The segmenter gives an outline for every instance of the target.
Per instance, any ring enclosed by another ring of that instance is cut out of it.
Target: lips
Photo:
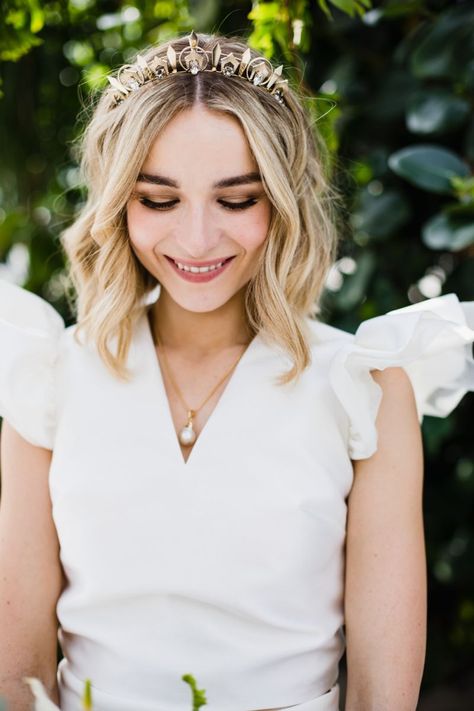
[[[194,283],[208,282],[216,278],[229,268],[235,257],[224,258],[220,260],[222,262],[222,266],[218,267],[206,272],[193,272],[180,269],[175,262],[174,259],[164,254],[175,274],[179,275],[183,280]],[[179,261],[180,264],[185,264],[191,266],[209,266],[213,264],[218,264],[219,260],[214,260],[213,262],[201,263],[193,262],[195,263],[183,262]]]

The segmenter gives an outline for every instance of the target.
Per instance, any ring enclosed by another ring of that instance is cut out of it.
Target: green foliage
[[[113,12],[105,12],[104,4],[89,0],[69,0],[63,4],[51,0],[40,5],[30,2],[8,2],[7,23],[0,30],[9,41],[0,45],[12,49],[1,66],[5,90],[3,111],[0,117],[0,132],[13,138],[5,144],[0,168],[0,260],[6,261],[7,266],[27,273],[25,285],[49,298],[60,310],[67,311],[63,259],[56,242],[59,231],[71,220],[82,197],[77,180],[77,170],[70,152],[71,143],[81,127],[81,104],[87,104],[88,93],[104,87],[108,71],[123,63],[142,45],[151,44],[188,31],[193,27],[194,21],[186,1],[178,0],[172,4],[140,2],[115,5]],[[35,11],[38,6],[41,13],[41,24]],[[33,48],[28,54],[26,40]]]
[[[460,251],[465,249],[474,243],[474,203],[471,205],[449,206],[445,208],[443,212],[435,214],[422,226],[422,240],[429,248],[438,250],[445,249],[455,252]]]
[[[433,145],[414,145],[400,150],[392,154],[388,160],[389,167],[396,173],[418,187],[431,192],[453,194],[452,177],[465,177],[470,175],[470,170],[468,165],[450,150]]]
[[[472,54],[473,50],[472,39],[474,35],[474,20],[472,3],[460,3],[456,6],[450,7],[451,3],[445,3],[447,9],[439,15],[435,22],[428,23],[424,27],[419,42],[411,54],[410,61],[410,69],[418,79],[450,80],[453,84],[458,83],[460,88],[468,85],[472,90]]]
[[[309,30],[312,24],[312,7],[313,3],[307,0],[295,0],[291,2],[281,2],[277,0],[263,1],[255,0],[247,18],[252,21],[253,28],[249,38],[250,44],[270,59],[278,52],[286,59],[291,61],[294,49],[297,48],[302,51],[308,51],[310,47],[310,35]],[[330,4],[352,17],[356,14],[361,15],[371,6],[371,0],[327,0]],[[318,0],[318,5],[330,21],[334,20],[326,0]]]
[[[329,3],[335,7],[353,17],[356,15],[363,15],[371,6],[370,0],[328,0]],[[327,4],[326,0],[318,0],[319,5],[329,19],[333,19],[329,8]]]
[[[455,95],[443,88],[432,89],[425,88],[414,94],[407,109],[407,128],[411,133],[421,135],[432,135],[448,133],[462,127],[470,113],[470,105],[467,100]]]
[[[293,81],[306,90],[335,100],[338,107],[317,124],[332,148],[332,175],[347,197],[347,228],[332,280],[328,280],[323,309],[329,321],[352,332],[360,321],[407,303],[453,290],[463,300],[474,300],[474,265],[472,260],[474,239],[474,121],[472,111],[474,100],[474,6],[470,3],[428,2],[420,0],[389,0],[366,12],[361,21],[338,14],[327,23],[315,20],[314,3],[276,3],[252,13],[253,37],[259,48],[294,64]],[[431,596],[428,645],[424,687],[441,682],[468,668],[474,652],[474,579],[467,572],[474,548],[472,505],[474,498],[474,475],[470,402],[466,399],[448,419],[426,417],[422,426],[426,453],[425,515]],[[299,29],[300,44],[294,41],[294,18],[303,19]]]
[[[472,118],[474,50],[474,6],[461,2],[456,8],[447,3],[419,3],[412,10],[387,2],[369,13],[370,22],[356,26],[341,22],[329,33],[325,28],[315,30],[311,45],[318,48],[311,79],[314,89],[332,83],[337,94],[341,118],[337,126],[340,162],[348,167],[337,175],[348,198],[352,239],[345,240],[334,286],[327,291],[326,304],[331,322],[353,331],[360,320],[423,298],[453,291],[466,301],[474,299],[474,266],[472,258],[474,240],[473,177],[472,172],[474,123]],[[474,624],[470,615],[474,599],[474,581],[469,571],[474,542],[472,510],[474,480],[471,403],[467,398],[448,419],[426,417],[423,423],[426,478],[424,503],[430,592],[429,629],[424,688],[462,676],[474,653]]]
[[[41,31],[44,25],[44,12],[39,3],[34,0],[16,0],[12,2],[8,0],[2,6],[2,23],[0,23],[0,61],[15,61],[31,50],[35,46],[41,44],[43,40],[36,36]]]
[[[334,325],[353,332],[360,321],[420,299],[453,291],[463,300],[474,300],[474,177],[471,170],[474,162],[474,4],[444,0],[386,0],[378,3],[313,0],[234,2],[231,6],[211,0],[191,3],[164,0],[106,4],[91,0],[69,0],[63,3],[51,2],[6,2],[0,32],[3,90],[0,130],[6,137],[0,168],[0,260],[7,268],[25,276],[24,285],[42,294],[67,316],[63,260],[58,245],[58,233],[71,219],[82,197],[70,145],[80,127],[77,116],[88,93],[104,86],[106,73],[126,61],[140,48],[190,30],[244,34],[256,49],[284,67],[284,72],[303,98],[330,151],[328,170],[346,197],[347,210],[338,260],[324,291],[323,314]],[[448,419],[424,418],[423,431],[426,453],[425,517],[431,595],[428,646],[424,688],[467,670],[474,654],[474,581],[468,573],[474,545],[473,515],[474,477],[470,402],[467,398]]]
[[[82,699],[82,711],[92,711],[93,707],[92,700],[92,684],[90,679],[86,679],[84,685],[84,689]]]
[[[192,700],[193,706],[192,711],[199,711],[199,707],[206,705],[207,703],[205,695],[205,690],[198,689],[195,679],[191,674],[186,674],[182,676],[182,680],[189,684],[191,688],[192,692]]]

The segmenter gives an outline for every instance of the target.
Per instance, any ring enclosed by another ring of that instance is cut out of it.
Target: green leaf
[[[425,5],[424,0],[388,0],[384,6],[377,8],[381,18],[388,18],[392,19],[405,16],[406,15],[412,15],[423,10]]]
[[[456,196],[463,204],[468,203],[474,203],[474,175],[466,178],[454,177],[451,182]]]
[[[369,189],[362,189],[359,193],[351,221],[355,231],[366,233],[369,239],[381,241],[387,239],[396,233],[411,217],[411,206],[401,192],[393,190],[386,190],[378,194],[372,194]]]
[[[363,15],[366,9],[371,8],[371,4],[370,0],[329,0],[329,2],[339,9],[352,17],[356,14]]]
[[[4,18],[5,25],[10,25],[16,30],[24,28],[26,24],[27,19],[27,15],[24,10],[16,9],[10,9],[6,14]]]
[[[415,76],[422,78],[443,77],[450,77],[457,79],[472,56],[472,38],[474,34],[474,8],[472,3],[465,3],[441,13],[435,20],[432,26],[413,53],[411,59],[411,68]]]
[[[422,228],[422,240],[425,245],[432,249],[441,249],[455,252],[466,248],[474,243],[474,208],[467,209],[453,209],[437,214],[428,221]]]
[[[371,166],[368,162],[362,161],[352,163],[351,173],[356,183],[361,186],[365,185],[370,182],[373,178],[373,171]]]
[[[328,7],[326,0],[318,0],[319,5],[327,17],[328,19],[333,20],[332,16]]]
[[[280,4],[277,2],[256,2],[248,15],[248,18],[257,22],[266,22],[278,19],[280,12]]]
[[[433,89],[416,92],[412,98],[407,109],[406,121],[407,127],[412,133],[421,134],[440,134],[455,130],[461,126],[470,114],[471,108],[468,102],[444,89]]]
[[[31,34],[28,30],[22,29],[15,31],[10,27],[0,27],[0,61],[17,61],[34,47],[43,44],[43,39]]]
[[[356,3],[351,0],[329,0],[330,3],[339,9],[352,17],[354,16]]]
[[[195,678],[190,674],[185,674],[180,678],[184,681],[190,685],[192,692],[192,697],[193,707],[192,711],[198,711],[201,706],[207,705],[207,702],[205,694],[205,690],[197,688],[197,684]]]
[[[338,9],[352,17],[356,14],[363,15],[366,9],[370,9],[372,6],[371,0],[328,0],[332,5],[338,8]],[[328,7],[326,0],[318,0],[319,5],[329,20],[333,21],[333,18]]]
[[[455,176],[464,177],[470,175],[470,170],[468,165],[452,151],[435,145],[426,144],[410,146],[393,153],[388,160],[389,167],[398,175],[404,178],[412,184],[420,188],[437,193],[451,194],[454,190],[450,179]]]
[[[90,679],[86,679],[84,683],[84,687],[82,699],[81,704],[82,702],[82,711],[92,711],[93,707],[92,704],[92,700],[91,683]]]
[[[159,0],[155,4],[153,10],[153,16],[159,19],[166,19],[172,15],[174,10],[174,4],[172,0]]]
[[[44,12],[39,6],[35,6],[32,10],[31,14],[30,27],[30,31],[33,33],[37,33],[43,28],[44,24]]]

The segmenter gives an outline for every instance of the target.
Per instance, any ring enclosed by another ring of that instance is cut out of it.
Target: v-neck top
[[[239,361],[185,463],[179,446],[144,304],[137,312],[127,364],[133,377],[126,383],[110,374],[94,346],[75,341],[76,323],[68,327],[49,302],[14,284],[0,280],[0,412],[30,443],[53,450],[49,479],[52,512],[60,544],[60,557],[67,583],[57,603],[58,633],[64,657],[57,668],[62,711],[78,711],[84,680],[91,679],[95,711],[190,711],[191,693],[181,675],[189,673],[206,692],[208,711],[245,711],[303,705],[305,709],[337,711],[336,697],[325,705],[305,705],[337,686],[339,661],[345,649],[343,595],[347,500],[353,481],[353,460],[370,457],[377,449],[376,417],[383,392],[370,371],[399,365],[407,371],[413,386],[420,423],[424,415],[447,416],[474,385],[474,302],[461,302],[453,292],[362,321],[355,335],[308,317],[312,361],[297,380],[280,387],[274,379],[292,365],[287,353],[259,332]]]

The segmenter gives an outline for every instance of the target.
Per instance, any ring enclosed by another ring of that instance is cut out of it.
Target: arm
[[[3,420],[0,443],[2,483],[0,513],[0,653],[0,697],[5,697],[9,708],[24,711],[31,709],[32,695],[22,676],[34,676],[40,679],[54,701],[58,703],[57,672],[57,631],[56,604],[63,582],[56,531],[52,517],[48,483],[51,451],[31,445],[13,429],[7,421]]]
[[[345,616],[347,651],[347,690],[345,711],[414,711],[417,705],[426,649],[426,564],[422,510],[423,456],[422,440],[413,391],[408,375],[402,368],[395,367],[370,372],[382,389],[383,395],[376,421],[378,436],[378,449],[370,458],[354,461],[354,481],[348,500],[348,519],[346,549]]]

